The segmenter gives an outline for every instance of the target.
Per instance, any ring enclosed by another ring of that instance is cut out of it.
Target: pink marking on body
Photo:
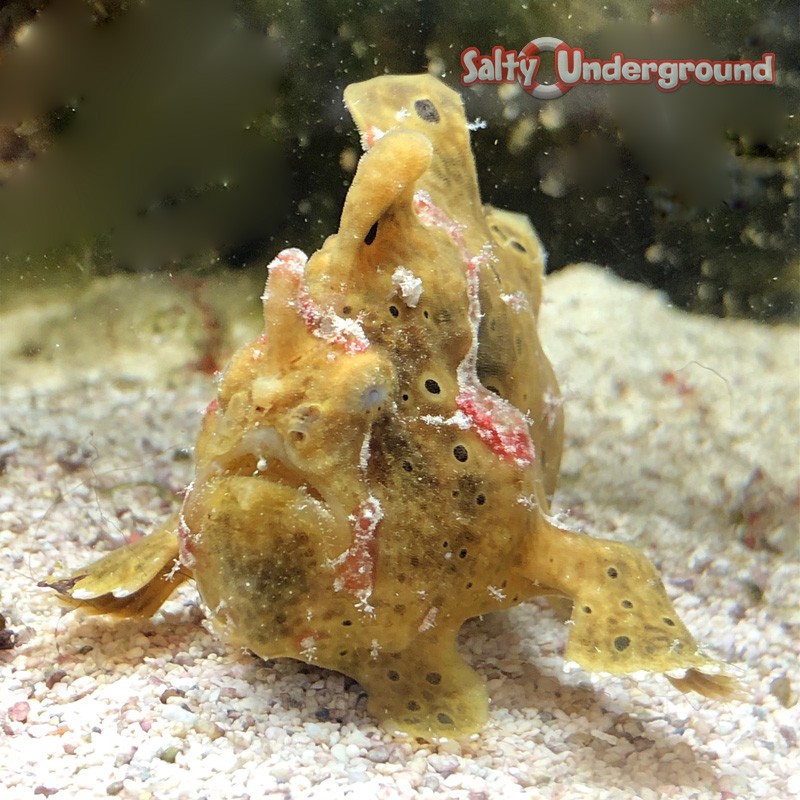
[[[304,253],[296,248],[289,248],[278,254],[268,267],[269,271],[287,275],[296,289],[296,298],[290,302],[290,306],[295,308],[309,331],[315,336],[329,343],[343,347],[345,353],[351,354],[363,352],[369,348],[369,341],[359,321],[339,317],[331,307],[324,311],[310,296],[304,277],[305,267],[307,259]],[[264,294],[264,300],[268,299],[268,288]]]
[[[354,529],[352,545],[336,562],[336,581],[341,587],[358,596],[360,600],[366,603],[374,587],[377,551],[377,538],[379,526],[384,516],[382,508],[377,498],[371,496],[359,506],[356,513],[350,517]]]
[[[370,124],[362,134],[360,138],[361,138],[362,147],[365,151],[370,149],[377,141],[385,135],[385,132],[376,126]]]
[[[298,292],[297,304],[296,307],[301,318],[304,322],[309,330],[313,331],[319,327],[321,316],[321,312],[319,308],[310,297],[304,286]]]
[[[458,367],[457,374],[459,394],[456,400],[458,409],[465,415],[480,437],[494,453],[503,458],[513,460],[521,467],[534,462],[535,453],[525,416],[509,402],[486,389],[480,382],[477,374],[478,333],[481,317],[479,293],[481,268],[493,258],[491,245],[487,244],[476,254],[470,254],[463,236],[464,226],[450,218],[447,213],[435,205],[427,192],[420,190],[414,195],[414,208],[423,224],[445,230],[462,255],[467,283],[467,292],[469,304],[469,320],[472,331],[472,346]]]
[[[462,387],[456,401],[458,407],[469,419],[479,436],[493,452],[502,458],[515,460],[521,467],[531,463],[535,460],[534,446],[530,437],[527,423],[522,413],[507,401],[478,384],[466,388]]]
[[[214,413],[218,410],[219,404],[218,399],[214,397],[208,404],[205,410],[204,414],[209,415]]]
[[[455,221],[442,209],[434,204],[429,194],[423,190],[418,190],[414,196],[414,208],[422,223],[430,227],[436,227],[446,232],[458,249],[463,259],[468,283],[468,290],[470,305],[470,321],[477,336],[477,325],[480,321],[480,307],[478,298],[480,270],[492,257],[490,244],[483,248],[475,255],[470,254],[464,238],[465,225]]]
[[[469,255],[463,233],[465,229],[464,225],[453,220],[445,211],[434,204],[428,192],[419,189],[414,195],[413,202],[414,209],[423,224],[441,229],[447,233],[456,245],[465,261],[469,261]]]

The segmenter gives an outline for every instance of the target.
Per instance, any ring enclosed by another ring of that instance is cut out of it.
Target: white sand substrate
[[[246,340],[257,328],[259,286],[241,275],[187,283],[165,277],[116,277],[18,302],[0,315],[0,608],[16,644],[0,654],[0,798],[103,798],[458,798],[462,800],[684,798],[727,800],[800,797],[800,677],[800,579],[797,520],[800,341],[797,329],[694,317],[669,308],[663,297],[593,267],[577,266],[549,278],[542,315],[543,338],[566,396],[567,443],[556,508],[573,528],[637,544],[655,561],[680,614],[700,641],[735,667],[750,701],[726,704],[680,694],[660,675],[640,681],[564,671],[561,654],[567,630],[554,611],[542,603],[468,622],[460,636],[464,655],[488,682],[492,718],[475,740],[424,745],[392,737],[375,726],[358,685],[341,675],[286,660],[266,662],[231,647],[207,629],[195,589],[185,585],[154,619],[122,622],[64,612],[52,592],[35,586],[48,573],[82,565],[94,556],[150,529],[175,506],[191,472],[191,450],[202,410],[213,393],[213,380],[193,367],[209,334],[209,315],[215,312],[224,348]],[[760,467],[766,487],[757,535],[735,522],[747,480]]]

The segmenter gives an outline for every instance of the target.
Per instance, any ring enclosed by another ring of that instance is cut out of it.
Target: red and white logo
[[[465,49],[461,55],[462,72],[461,83],[465,86],[481,83],[495,84],[506,83],[518,83],[531,96],[541,100],[557,99],[579,84],[640,84],[655,83],[660,91],[670,92],[689,82],[705,85],[748,84],[775,84],[775,53],[765,53],[759,61],[721,61],[705,59],[628,59],[619,51],[606,60],[588,58],[581,48],[573,48],[555,37],[537,37],[518,51],[494,46],[490,54],[482,54],[476,46]],[[556,80],[550,83],[537,81],[542,53],[553,53]]]

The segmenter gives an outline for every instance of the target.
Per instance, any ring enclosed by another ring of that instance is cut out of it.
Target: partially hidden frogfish
[[[558,527],[549,515],[562,450],[563,420],[558,384],[536,333],[545,255],[528,218],[482,205],[460,96],[432,76],[384,76],[346,87],[344,98],[365,146],[342,210],[339,229],[309,258],[299,249],[286,249],[272,261],[263,298],[264,332],[234,355],[205,414],[196,447],[196,471],[178,514],[155,533],[67,576],[44,581],[70,603],[96,613],[152,615],[181,581],[192,577],[215,625],[233,642],[265,658],[290,657],[350,675],[369,693],[368,709],[386,729],[428,739],[468,735],[482,728],[489,712],[486,685],[455,648],[463,621],[547,594],[572,601],[566,658],[593,672],[664,672],[679,689],[722,698],[732,693],[735,683],[696,643],[677,615],[654,568],[644,555],[626,544],[593,539]]]

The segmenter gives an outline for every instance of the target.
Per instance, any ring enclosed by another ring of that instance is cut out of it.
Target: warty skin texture
[[[628,546],[559,529],[548,515],[564,438],[559,387],[536,334],[545,256],[528,218],[481,206],[464,111],[458,95],[430,76],[380,77],[345,89],[345,98],[366,148],[347,196],[339,228],[309,260],[299,249],[284,250],[271,262],[264,297],[264,333],[233,356],[206,413],[196,447],[196,473],[180,512],[156,534],[52,585],[67,601],[105,614],[152,614],[179,581],[192,576],[214,622],[230,641],[267,658],[289,656],[356,677],[369,695],[369,709],[386,728],[427,739],[467,735],[481,729],[489,710],[484,682],[455,649],[456,635],[465,620],[545,594],[573,601],[566,657],[588,669],[614,673],[665,672],[677,687],[719,697],[731,693],[734,684],[697,645],[674,611],[657,574],[645,556]]]

